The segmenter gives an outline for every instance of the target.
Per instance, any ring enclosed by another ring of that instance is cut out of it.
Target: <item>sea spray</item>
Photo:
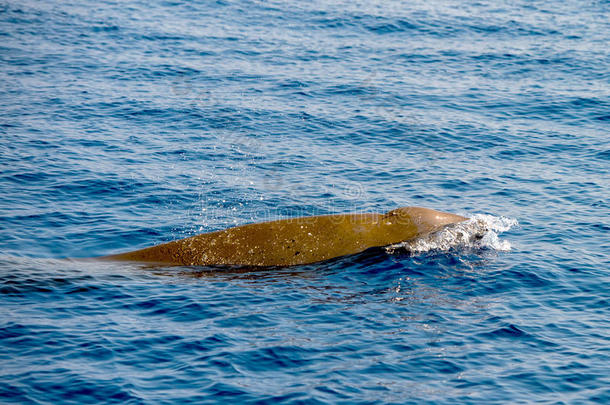
[[[498,251],[511,251],[511,245],[509,241],[500,239],[498,234],[507,231],[518,224],[517,219],[481,214],[476,214],[471,216],[469,220],[448,226],[440,230],[415,239],[388,246],[384,249],[390,254],[396,251],[415,253],[419,253],[431,251],[447,251],[453,249],[490,249]]]

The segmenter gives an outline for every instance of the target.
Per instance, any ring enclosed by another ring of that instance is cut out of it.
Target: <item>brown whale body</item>
[[[203,234],[135,251],[102,257],[109,260],[132,261],[176,265],[232,265],[255,266],[286,266],[313,263],[341,256],[359,253],[369,248],[384,246],[412,239],[439,229],[448,224],[464,221],[465,217],[418,207],[402,207],[384,214],[370,213],[330,215],[293,218],[275,221],[250,224]]]

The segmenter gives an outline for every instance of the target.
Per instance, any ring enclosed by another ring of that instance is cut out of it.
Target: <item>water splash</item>
[[[514,226],[518,226],[518,222],[515,218],[499,217],[482,214],[471,215],[469,220],[456,224],[445,227],[440,230],[413,240],[403,242],[385,247],[386,251],[391,254],[397,251],[407,251],[411,253],[418,253],[427,252],[432,250],[443,251],[447,251],[453,249],[490,249],[498,251],[510,251],[512,247],[509,241],[500,239],[498,234],[509,230]]]

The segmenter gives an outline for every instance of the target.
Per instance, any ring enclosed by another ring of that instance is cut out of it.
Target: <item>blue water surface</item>
[[[323,1],[3,0],[0,9],[0,402],[25,404],[324,403],[610,403],[610,182],[610,2],[601,0],[463,2],[459,1]],[[149,268],[128,264],[63,260],[116,253],[239,224],[295,216],[360,211],[381,212],[409,204],[469,215],[482,213],[519,220],[519,224],[500,236],[512,249],[462,248],[413,254],[376,252],[285,269],[237,271],[199,267]]]

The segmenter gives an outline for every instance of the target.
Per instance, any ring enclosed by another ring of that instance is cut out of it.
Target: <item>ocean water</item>
[[[377,1],[61,1],[3,0],[0,9],[0,403],[41,404],[76,403],[267,403],[298,404],[339,403],[567,403],[610,403],[610,53],[610,2],[601,0],[460,2],[455,0]],[[471,216],[471,221],[423,239],[318,264],[279,269],[242,270],[198,267],[149,267],[130,264],[67,260],[116,253],[235,225],[294,216],[362,211],[381,212],[410,204]]]

